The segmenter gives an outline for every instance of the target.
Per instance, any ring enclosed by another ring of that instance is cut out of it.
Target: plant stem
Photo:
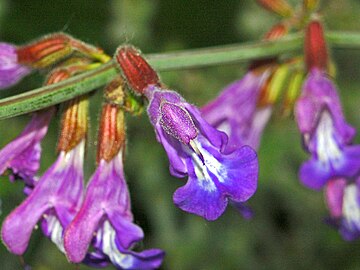
[[[220,46],[216,47],[190,50],[171,53],[154,54],[150,54],[146,56],[151,65],[158,71],[164,71],[175,70],[233,63],[242,62],[266,57],[270,57],[284,54],[298,52],[302,49],[303,37],[299,34],[293,34],[275,42],[252,42],[243,44]],[[113,62],[111,61],[94,70],[90,71],[53,85],[43,87],[14,96],[0,100],[0,120],[42,109],[65,101],[73,98],[77,96],[85,94],[110,82],[118,73]],[[331,47],[335,48],[356,49],[360,49],[360,33],[329,32],[326,36]]]

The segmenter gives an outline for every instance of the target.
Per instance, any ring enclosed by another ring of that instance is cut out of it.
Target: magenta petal
[[[2,225],[1,233],[3,242],[9,250],[11,252],[18,255],[22,255],[25,251],[28,245],[30,238],[31,234],[37,223],[43,214],[49,207],[47,198],[34,191],[30,195],[27,199],[10,214],[5,220]]]
[[[46,172],[39,180],[33,191],[4,221],[1,232],[3,241],[10,251],[16,254],[21,254],[26,250],[32,231],[39,220],[44,214],[48,214],[48,211],[58,219],[62,226],[66,226],[69,221],[69,213],[75,214],[81,202],[82,196],[82,168],[84,148],[84,140],[79,145],[67,153],[61,152],[57,160]],[[66,210],[66,214],[61,212]],[[63,220],[64,216],[67,220]]]
[[[15,84],[32,71],[28,68],[19,64],[18,61],[18,57],[16,51],[16,47],[10,44],[6,43],[0,43],[0,90],[11,86]]]
[[[81,262],[85,257],[88,249],[93,238],[94,234],[103,215],[102,209],[95,209],[99,211],[90,211],[82,210],[87,206],[88,202],[84,202],[83,206],[76,217],[70,224],[65,231],[64,238],[64,246],[68,260],[72,262],[77,263]]]
[[[41,111],[34,114],[31,120],[22,133],[14,140],[5,146],[0,152],[0,174],[4,173],[6,169],[11,169],[13,174],[20,177],[29,185],[33,185],[33,179],[40,166],[41,147],[40,144],[47,132],[49,123],[54,113],[55,109],[54,107]]]
[[[109,162],[101,160],[97,169],[89,182],[84,202],[80,210],[65,232],[64,239],[64,246],[68,259],[73,262],[81,262],[85,257],[89,246],[93,238],[95,232],[99,229],[103,222],[109,220],[116,231],[118,241],[127,248],[132,244],[140,240],[143,236],[142,230],[132,222],[132,215],[130,211],[130,200],[126,184],[123,173],[122,162],[122,152]]]
[[[325,198],[332,218],[340,218],[342,215],[343,199],[344,191],[346,184],[346,179],[342,178],[337,178],[339,179],[330,180],[326,186]]]

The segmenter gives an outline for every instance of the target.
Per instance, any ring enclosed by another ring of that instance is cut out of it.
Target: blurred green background
[[[220,219],[214,222],[207,222],[196,216],[181,211],[172,204],[172,194],[176,188],[184,184],[184,180],[169,176],[167,159],[162,148],[155,140],[154,133],[145,115],[137,118],[128,116],[128,141],[126,167],[126,174],[132,197],[135,220],[144,229],[146,236],[140,248],[162,247],[167,253],[162,269],[360,269],[360,242],[349,243],[342,240],[338,233],[323,222],[327,213],[322,194],[304,188],[298,181],[297,171],[301,162],[307,158],[301,148],[301,142],[293,117],[284,118],[276,112],[265,132],[259,152],[260,168],[259,189],[249,203],[255,212],[253,220],[245,221],[231,206]],[[110,54],[123,42],[135,44],[145,53],[162,52],[248,41],[259,39],[277,18],[257,6],[253,0],[232,0],[216,1],[194,0],[121,0],[117,1],[103,0],[44,1],[0,0],[0,40],[17,44],[22,44],[50,32],[64,31],[87,42],[101,46]],[[160,75],[166,84],[182,93],[186,99],[199,106],[214,98],[221,88],[242,76],[247,67],[244,63],[172,72],[164,72]],[[360,50],[334,50],[332,53],[338,68],[337,81],[348,121],[360,128]],[[36,270],[89,269],[68,264],[65,258],[49,240],[42,236],[40,230],[34,230],[28,250],[23,259]],[[360,2],[356,0],[329,0],[321,2],[322,12],[329,30],[360,30]],[[10,183],[6,177],[0,177],[1,221],[17,205],[23,200],[22,183]],[[90,176],[94,169],[94,143],[96,139],[98,115],[101,104],[101,90],[93,95],[91,103],[91,125],[86,162],[86,177]],[[19,134],[30,117],[22,116],[0,122],[0,148]],[[56,159],[55,144],[58,133],[58,122],[54,120],[43,144],[42,172]],[[12,89],[0,92],[1,98],[39,87],[44,79],[42,75],[33,75]],[[11,254],[0,244],[0,270],[22,269],[20,258]],[[360,142],[358,135],[355,141]]]

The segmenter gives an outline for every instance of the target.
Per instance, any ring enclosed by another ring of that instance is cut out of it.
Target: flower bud
[[[285,24],[281,23],[275,25],[265,34],[264,39],[264,40],[269,41],[273,41],[281,38],[287,34],[288,32],[288,28]]]
[[[289,84],[284,101],[283,108],[283,114],[288,115],[293,107],[294,107],[294,104],[301,92],[301,88],[304,80],[304,74],[303,70],[298,70],[294,71],[291,75],[289,82]]]
[[[318,7],[319,1],[320,0],[303,0],[303,6],[306,11],[313,11]]]
[[[131,46],[122,46],[116,51],[115,56],[115,60],[118,64],[123,75],[129,86],[137,93],[143,96],[150,85],[160,85],[160,80],[156,72],[141,55],[140,51]]]
[[[263,87],[262,87],[258,104],[260,106],[264,106],[268,105],[273,104],[277,101],[279,97],[281,92],[283,89],[288,77],[289,72],[289,68],[288,64],[284,64],[280,66],[276,68],[276,69],[267,82],[266,81]]]
[[[291,17],[293,13],[293,10],[291,6],[284,0],[257,0],[258,3],[266,9],[283,17]]]
[[[17,50],[18,59],[19,63],[24,64],[30,66],[34,68],[45,68],[50,66],[69,56],[76,51],[90,58],[96,59],[102,62],[106,62],[110,59],[101,49],[94,47],[63,33],[55,33],[44,37],[39,40],[24,46],[18,47]]]
[[[309,70],[316,68],[326,71],[328,64],[328,56],[326,43],[324,35],[323,28],[321,24],[318,20],[313,20],[315,21],[310,22],[306,29],[305,40],[305,59],[308,71]]]

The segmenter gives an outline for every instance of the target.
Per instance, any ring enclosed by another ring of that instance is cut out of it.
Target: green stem
[[[241,62],[288,53],[298,52],[302,49],[303,37],[298,34],[294,34],[275,42],[254,42],[237,45],[220,46],[211,48],[197,49],[171,53],[151,54],[145,56],[155,69],[159,71],[165,71],[233,63]],[[87,93],[108,83],[116,76],[117,71],[112,61],[94,70],[90,71],[53,85],[43,87],[14,96],[0,100],[0,120],[42,109],[65,101]],[[336,48],[352,48],[360,49],[360,33],[329,32],[326,36],[331,47]]]

